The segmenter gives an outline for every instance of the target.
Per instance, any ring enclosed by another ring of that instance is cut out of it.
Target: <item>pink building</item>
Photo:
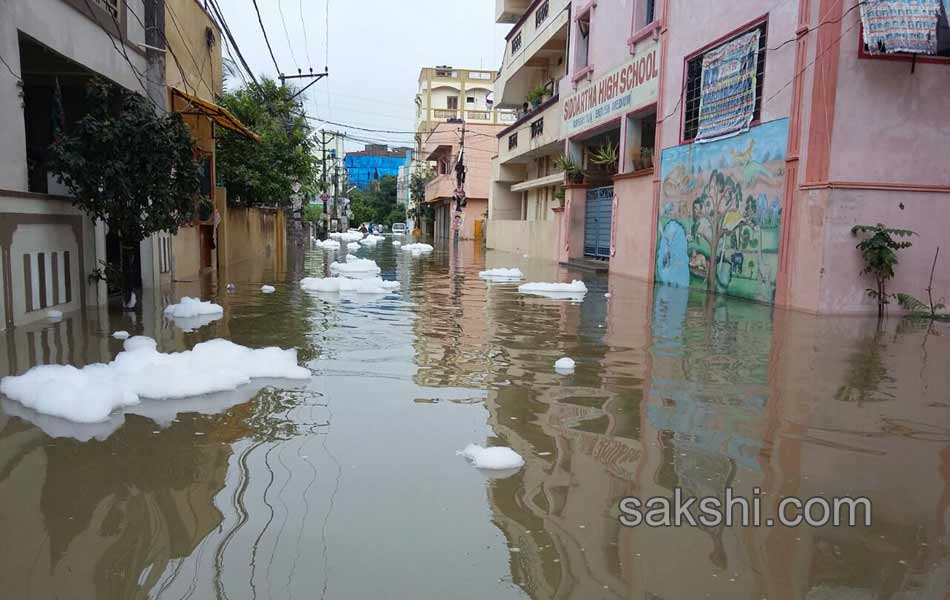
[[[434,208],[434,238],[438,240],[451,240],[457,230],[461,240],[482,239],[488,212],[488,192],[491,175],[491,160],[497,147],[496,134],[505,126],[465,123],[458,121],[437,124],[424,143],[423,154],[425,160],[435,163],[437,176],[427,184],[425,192],[425,203]],[[463,164],[465,168],[464,206],[459,206],[456,200],[457,182],[456,169],[464,136]]]
[[[557,230],[555,255],[561,262],[608,267],[614,273],[820,313],[859,313],[877,310],[865,291],[872,283],[859,273],[863,266],[850,230],[854,225],[880,223],[917,232],[911,249],[903,250],[890,290],[923,296],[937,247],[950,248],[950,172],[945,155],[950,129],[950,42],[945,1],[933,0],[935,54],[872,53],[864,26],[858,0],[803,0],[764,4],[756,0],[704,3],[681,0],[632,0],[628,2],[574,0],[569,7],[571,24],[567,75],[558,83],[565,153],[587,172],[586,181],[567,186],[564,207],[555,207]],[[950,269],[946,259],[935,269],[934,297],[950,297]],[[537,10],[544,0],[520,10]]]

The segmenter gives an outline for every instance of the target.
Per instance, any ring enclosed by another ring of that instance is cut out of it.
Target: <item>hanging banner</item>
[[[759,50],[760,30],[756,29],[705,54],[703,58],[701,82],[698,132],[695,141],[699,142],[716,140],[747,131],[752,121],[756,102],[756,84],[757,62]]]
[[[563,118],[562,133],[569,137],[646,106],[656,103],[659,77],[658,43],[654,40],[639,42],[633,59],[593,82],[581,91],[564,99],[561,104]]]
[[[865,42],[871,54],[896,52],[932,55],[937,52],[937,23],[941,10],[941,0],[883,0],[870,3],[866,2],[861,5],[860,12]],[[944,1],[950,7],[950,2]]]

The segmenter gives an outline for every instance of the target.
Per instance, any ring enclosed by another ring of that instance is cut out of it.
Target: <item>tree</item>
[[[69,130],[56,137],[50,148],[50,170],[61,179],[73,195],[73,204],[94,220],[103,220],[118,239],[121,251],[122,286],[125,300],[130,298],[135,282],[131,280],[139,242],[160,230],[175,234],[179,227],[195,218],[195,200],[200,188],[198,165],[194,159],[193,141],[188,128],[178,113],[158,115],[147,99],[110,83],[95,81],[87,89],[89,112]]]
[[[917,234],[913,231],[889,228],[879,222],[877,225],[857,225],[852,228],[852,234],[856,236],[863,235],[868,236],[855,246],[861,253],[865,266],[861,271],[861,275],[871,275],[875,281],[876,289],[866,289],[867,296],[878,300],[878,319],[884,318],[885,308],[889,301],[889,296],[886,290],[887,282],[895,276],[894,267],[898,264],[897,251],[911,247],[912,243],[908,241],[896,241],[896,237],[909,237]]]
[[[436,174],[435,170],[431,168],[425,168],[427,169],[413,173],[410,180],[410,193],[412,199],[422,201],[425,195],[425,187],[431,180],[435,178]]]
[[[321,203],[311,202],[305,206],[304,211],[303,220],[307,222],[316,223],[322,220],[323,209]]]
[[[354,190],[350,196],[350,205],[353,212],[353,223],[360,223],[369,222],[383,224],[390,227],[393,222],[403,221],[405,211],[397,205],[397,178],[390,176],[383,176],[366,190]]]
[[[293,96],[295,91],[266,78],[259,84],[224,93],[219,103],[261,137],[260,142],[247,138],[236,132],[222,130],[217,133],[217,172],[221,184],[228,188],[228,200],[244,206],[288,206],[294,193],[293,186],[295,182],[301,183],[300,193],[308,196],[314,194],[317,162],[313,152],[312,131],[305,115]]]
[[[708,259],[706,276],[707,280],[707,291],[714,293],[719,260],[719,246],[727,230],[724,226],[724,221],[727,213],[732,210],[738,210],[742,195],[741,186],[730,177],[715,169],[711,174],[708,182],[704,187],[702,194],[694,203],[694,234],[708,242],[710,255]]]

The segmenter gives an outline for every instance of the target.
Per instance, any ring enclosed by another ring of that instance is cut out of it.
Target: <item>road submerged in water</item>
[[[383,277],[403,284],[396,294],[353,297],[303,291],[299,279],[325,275],[335,253],[317,248],[233,269],[224,281],[178,282],[133,312],[93,311],[10,331],[0,353],[0,375],[20,373],[37,364],[86,364],[112,360],[123,344],[110,336],[116,330],[155,337],[162,352],[184,351],[205,340],[225,338],[245,346],[294,348],[313,377],[305,381],[258,380],[233,392],[175,401],[148,402],[103,424],[79,425],[39,414],[0,397],[0,584],[4,597],[22,599],[342,598],[799,599],[943,599],[950,583],[950,327],[892,318],[880,329],[874,319],[818,317],[611,276],[566,273],[555,265],[463,244],[416,257],[398,250],[388,239],[356,253],[379,262]],[[727,489],[748,497],[758,488],[771,515],[782,497],[866,497],[874,504],[871,527],[623,527],[618,518],[621,498],[684,495],[723,498]],[[517,285],[482,281],[477,272],[488,267],[520,267],[529,282],[584,279],[589,290],[581,302],[518,294]],[[512,447],[527,463],[514,473],[480,471],[455,453],[470,443]],[[186,295],[212,299],[225,308],[222,318],[179,325],[162,317],[161,307]],[[577,361],[573,374],[556,373],[553,363],[564,356]]]

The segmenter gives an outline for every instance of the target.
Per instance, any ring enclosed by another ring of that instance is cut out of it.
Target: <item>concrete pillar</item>
[[[94,259],[92,265],[92,269],[99,269],[103,268],[107,262],[106,249],[106,226],[104,221],[99,220],[95,222],[94,237],[95,251],[93,255]],[[108,298],[108,289],[105,281],[100,280],[95,283],[93,288],[95,300],[95,304],[102,305],[107,304]],[[86,303],[93,304],[92,296],[89,296]],[[90,268],[86,273],[92,273]]]
[[[27,171],[25,125],[23,115],[23,92],[20,80],[8,71],[6,67],[0,65],[0,114],[4,115],[0,122],[0,188],[27,191]],[[0,54],[17,76],[21,75],[18,34],[13,13],[16,3],[0,2]]]

